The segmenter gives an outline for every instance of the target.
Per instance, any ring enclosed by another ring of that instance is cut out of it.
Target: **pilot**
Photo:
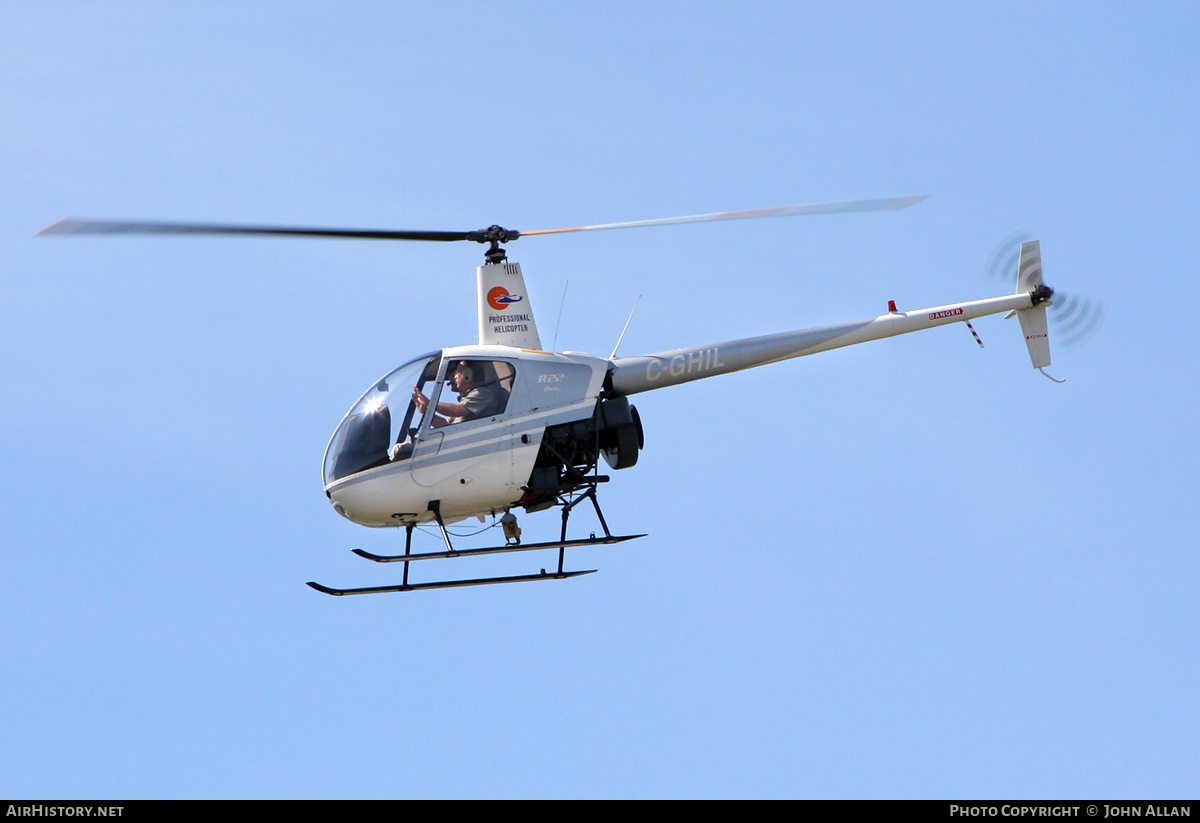
[[[492,416],[503,411],[506,405],[508,393],[500,384],[493,365],[486,361],[464,361],[455,363],[448,379],[450,386],[458,395],[458,403],[442,401],[437,404],[436,413],[431,423],[434,427],[439,428],[456,423]],[[429,401],[416,386],[413,392],[413,402],[423,414],[429,406]]]

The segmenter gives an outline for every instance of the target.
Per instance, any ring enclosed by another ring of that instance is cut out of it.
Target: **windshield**
[[[326,485],[340,478],[390,462],[394,445],[397,460],[411,455],[411,445],[420,426],[421,416],[414,402],[414,387],[428,397],[436,385],[435,381],[439,359],[438,353],[430,353],[410,361],[384,376],[365,393],[345,416],[332,437],[326,451],[323,470],[324,481]]]

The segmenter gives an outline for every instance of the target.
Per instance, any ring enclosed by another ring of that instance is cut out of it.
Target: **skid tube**
[[[612,535],[596,500],[596,483],[590,483],[587,491],[571,500],[562,502],[563,510],[560,540],[533,544],[522,544],[518,541],[499,546],[458,550],[454,548],[440,512],[440,501],[430,501],[429,508],[433,513],[447,548],[443,551],[413,554],[410,549],[414,524],[406,524],[406,542],[404,555],[387,556],[377,555],[358,548],[351,550],[359,556],[380,563],[403,562],[403,581],[400,585],[346,589],[331,588],[312,581],[306,583],[313,589],[333,596],[401,592],[440,588],[451,588],[563,579],[594,573],[596,569],[569,571],[564,570],[565,548],[572,547],[615,544],[646,536],[645,534],[627,535]],[[442,581],[409,584],[408,579],[409,563],[418,560],[473,556],[501,553],[541,550],[559,548],[557,571],[548,572],[544,569],[538,574]],[[603,536],[597,537],[593,532],[589,538],[566,540],[567,523],[572,509],[585,499],[590,499],[604,532]]]
[[[395,586],[371,587],[351,589],[335,589],[313,582],[307,584],[315,590],[336,596],[413,591],[427,589],[464,587],[544,580],[564,579],[593,573],[598,570],[586,570],[552,573],[548,573],[543,570],[540,574],[433,582],[429,583],[404,584]]]

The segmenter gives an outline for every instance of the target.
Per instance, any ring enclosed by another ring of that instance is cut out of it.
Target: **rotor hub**
[[[487,228],[466,233],[466,240],[490,244],[485,253],[485,259],[488,264],[496,264],[503,263],[506,259],[506,252],[499,245],[520,238],[520,232],[506,229],[498,225],[493,225]]]
[[[1050,301],[1055,291],[1050,287],[1043,284],[1038,284],[1030,293],[1032,305],[1037,306]]]
[[[506,229],[498,225],[493,225],[488,228],[470,232],[465,236],[467,240],[483,243],[505,243],[516,239],[521,235],[518,231]]]

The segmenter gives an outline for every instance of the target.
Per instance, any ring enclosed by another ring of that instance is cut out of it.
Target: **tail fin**
[[[1043,287],[1040,242],[1034,241],[1021,243],[1016,293],[1028,293],[1035,294],[1033,307],[1017,311],[1017,313],[1033,367],[1039,369],[1051,365],[1046,312],[1047,303],[1045,297],[1038,298],[1046,291]]]

